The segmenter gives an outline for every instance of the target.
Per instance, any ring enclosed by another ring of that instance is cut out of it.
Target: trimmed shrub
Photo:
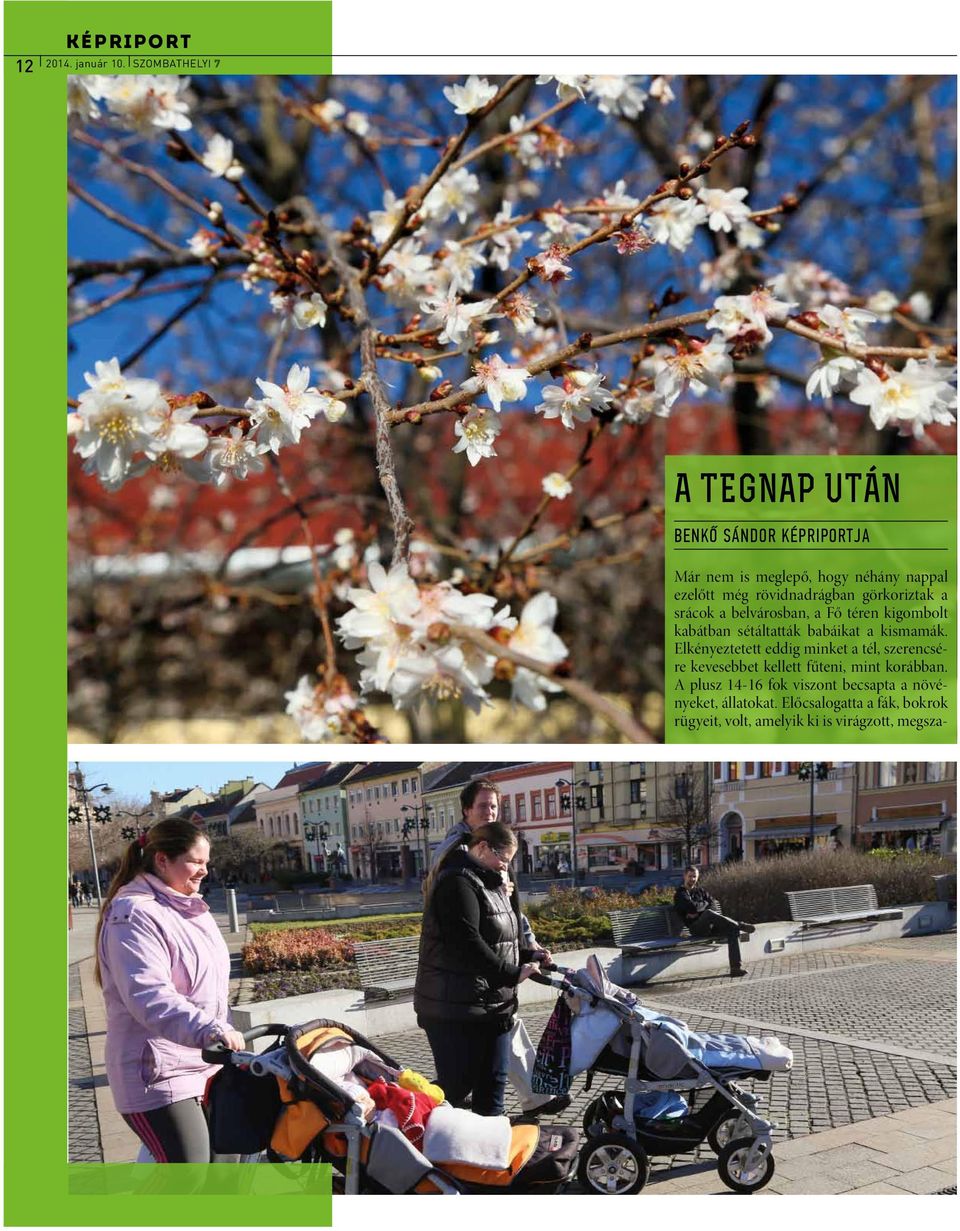
[[[936,855],[906,852],[891,852],[890,856],[855,850],[819,850],[787,854],[758,861],[719,865],[704,872],[701,884],[720,902],[723,912],[731,917],[757,923],[789,919],[786,891],[868,884],[874,884],[880,907],[908,905],[936,899],[934,875],[955,872],[955,860]]]
[[[244,946],[242,958],[245,972],[249,974],[264,974],[284,970],[304,970],[310,968],[342,967],[353,960],[353,946],[347,938],[337,936],[323,928],[263,931]]]

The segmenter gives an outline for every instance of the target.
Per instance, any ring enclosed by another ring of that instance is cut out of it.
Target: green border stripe
[[[318,1226],[332,1221],[328,1168],[294,1168],[300,1175],[278,1190],[272,1167],[235,1167],[225,1187],[211,1166],[201,1184],[159,1197],[146,1181],[159,1168],[67,1164],[67,950],[65,872],[66,796],[66,406],[66,305],[63,290],[66,253],[66,164],[65,77],[81,61],[128,56],[132,63],[85,71],[167,71],[133,67],[132,52],[67,50],[67,33],[191,34],[188,51],[163,53],[211,60],[211,69],[184,67],[183,72],[329,74],[332,70],[332,0],[200,0],[188,3],[74,3],[9,0],[5,3],[6,343],[5,558],[6,865],[11,870],[4,897],[6,931],[5,1216],[6,1225]],[[23,426],[30,421],[30,464],[25,464]],[[30,1133],[22,1130],[28,1113],[43,1120]],[[309,1201],[277,1201],[295,1192]]]

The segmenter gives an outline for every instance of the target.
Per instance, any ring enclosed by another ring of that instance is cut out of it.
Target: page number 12
[[[25,73],[32,73],[34,62],[32,58],[23,59],[17,58],[17,66],[18,72]]]

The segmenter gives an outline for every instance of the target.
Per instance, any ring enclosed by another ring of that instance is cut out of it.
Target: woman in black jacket
[[[518,845],[510,828],[496,822],[474,829],[466,839],[467,849],[454,848],[428,884],[414,1001],[418,1023],[426,1032],[436,1065],[437,1079],[450,1103],[463,1106],[470,1095],[472,1110],[481,1115],[503,1115],[512,1023],[517,1009],[516,986],[539,968],[530,950],[521,949],[520,907],[516,889],[507,872]]]

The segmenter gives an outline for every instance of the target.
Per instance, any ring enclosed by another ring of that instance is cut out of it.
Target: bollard
[[[227,891],[227,904],[229,924],[229,931],[232,933],[239,933],[240,929],[236,894],[236,890],[230,887]]]

